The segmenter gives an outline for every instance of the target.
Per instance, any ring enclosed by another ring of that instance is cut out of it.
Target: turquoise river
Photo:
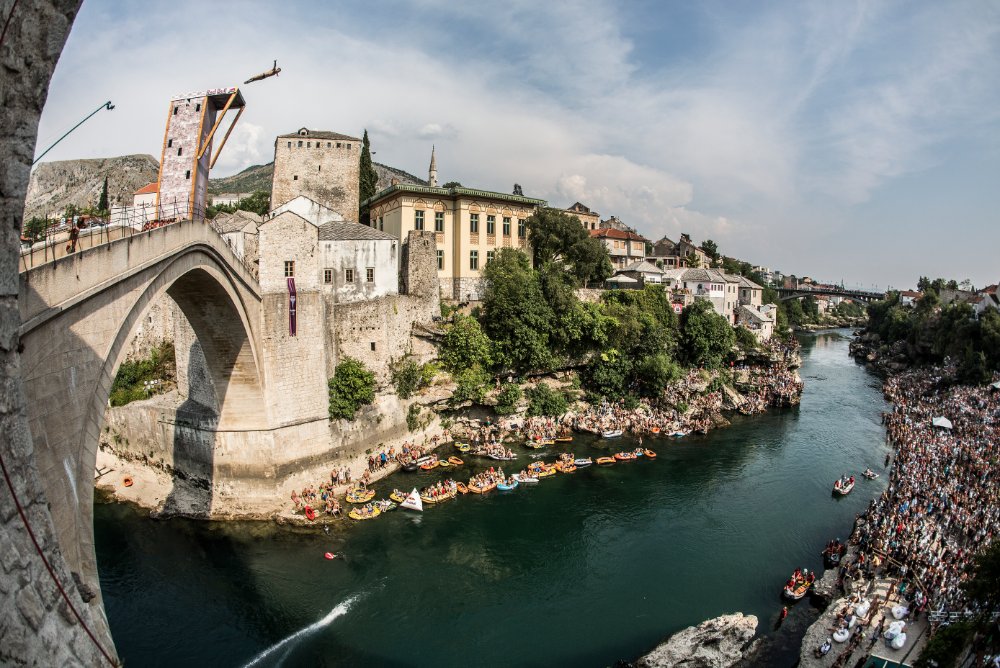
[[[338,526],[328,535],[321,530],[291,531],[265,523],[213,523],[149,520],[125,505],[97,505],[95,513],[98,564],[111,631],[126,666],[608,666],[620,659],[634,660],[676,630],[736,610],[757,616],[767,643],[759,665],[793,665],[801,632],[817,615],[806,600],[797,604],[782,627],[775,630],[782,584],[794,567],[822,568],[819,552],[830,537],[846,538],[854,518],[884,486],[885,475],[873,482],[862,478],[851,496],[833,498],[831,483],[844,472],[882,471],[886,450],[879,416],[884,406],[879,381],[848,357],[846,331],[802,337],[804,393],[800,407],[734,419],[732,426],[704,436],[653,440],[659,459],[585,469],[505,493],[461,497],[419,514],[397,510],[376,521]],[[577,455],[600,455],[633,444],[628,440],[604,441],[579,438],[570,446]],[[444,473],[397,474],[378,486],[382,497],[395,486],[410,489]],[[490,463],[468,457],[459,480]],[[328,550],[343,556],[331,562],[323,558]],[[532,453],[522,450],[518,463],[525,464]]]

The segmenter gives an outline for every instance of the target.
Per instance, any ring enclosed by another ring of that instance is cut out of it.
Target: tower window
[[[327,148],[331,148],[332,146],[332,142],[327,142]]]
[[[177,155],[179,156],[182,155],[182,147],[178,147]]]
[[[322,165],[318,165],[318,170],[316,171],[321,172]]]
[[[306,142],[306,148],[311,148],[311,142]]]
[[[420,210],[416,210],[414,214],[415,218],[415,224],[414,226],[416,230],[421,231],[424,229],[424,211]]]
[[[346,149],[349,150],[351,149],[351,144],[349,143],[346,144]]]
[[[336,144],[336,148],[341,148],[342,146],[341,142],[337,142]]]
[[[294,175],[293,178],[294,181],[297,181],[298,179],[298,175]]]
[[[168,142],[167,146],[168,148],[172,147],[173,139],[169,139]]]
[[[370,342],[370,347],[371,351],[375,351],[376,349],[376,343],[374,342]]]
[[[292,143],[293,142],[289,141],[287,143],[287,148],[291,149],[290,148],[292,147]]]
[[[327,268],[324,271],[324,284],[333,284],[333,269]]]
[[[295,262],[287,259],[284,263],[284,275],[287,279],[287,277],[294,277],[294,268]]]
[[[179,110],[179,106],[175,106],[173,110],[173,115],[177,115]]]
[[[444,212],[435,212],[435,232],[444,232]]]
[[[191,175],[191,171],[189,170],[187,170],[185,175],[185,179],[188,180],[190,179]]]
[[[196,107],[195,111],[198,112],[201,110],[201,106],[199,102],[197,105],[196,103]]]

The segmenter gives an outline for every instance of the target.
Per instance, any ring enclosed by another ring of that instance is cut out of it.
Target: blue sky
[[[168,98],[179,92],[237,84],[279,59],[281,77],[243,87],[248,109],[213,173],[223,175],[272,159],[274,136],[303,126],[359,135],[367,127],[378,161],[424,176],[432,143],[436,145],[440,178],[509,193],[513,183],[559,207],[581,201],[606,217],[615,214],[651,239],[688,232],[697,241],[713,238],[725,253],[790,273],[864,286],[912,287],[920,274],[993,283],[1000,280],[1000,8],[997,2],[699,2],[445,2],[199,2],[143,3],[85,0],[51,85],[39,133],[41,148],[107,98],[118,108],[98,115],[45,158],[60,159],[160,152]]]

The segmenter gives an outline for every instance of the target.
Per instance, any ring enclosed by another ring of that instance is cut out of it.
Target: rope
[[[39,556],[64,600],[75,617],[94,644],[111,666],[117,666],[121,665],[102,646],[77,610],[55,573],[38,542],[18,497],[4,461],[2,452],[0,452],[0,467],[15,504],[17,510],[23,524]]]

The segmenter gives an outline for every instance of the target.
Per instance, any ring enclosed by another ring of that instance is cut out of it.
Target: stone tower
[[[346,220],[355,222],[358,218],[361,139],[333,132],[310,130],[304,127],[293,133],[278,136],[275,141],[274,168],[271,197],[271,209],[276,208],[301,194],[340,214]]]
[[[435,153],[435,148],[432,144],[432,153],[429,168],[428,185],[431,187],[437,187],[437,171]]]
[[[404,241],[400,275],[402,293],[420,297],[429,297],[438,298],[440,293],[436,254],[437,246],[435,232],[411,230]]]
[[[161,157],[159,174],[156,217],[160,219],[204,219],[209,171],[220,153],[245,105],[243,98],[238,88],[225,88],[184,94],[171,98]],[[231,108],[239,110],[214,154],[212,150],[213,139],[225,115]]]

